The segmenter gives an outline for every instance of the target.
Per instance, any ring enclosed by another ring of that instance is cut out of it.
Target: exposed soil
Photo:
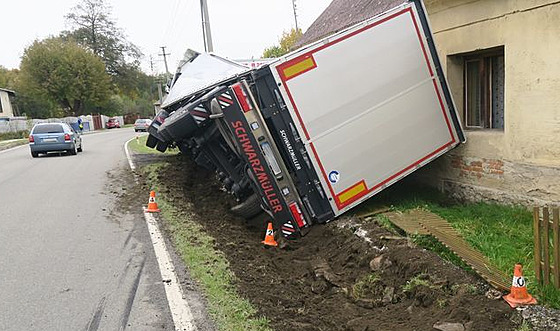
[[[484,295],[485,289],[478,278],[444,261],[435,254],[414,246],[405,239],[399,239],[374,222],[363,224],[359,228],[366,230],[371,243],[353,234],[357,227],[352,219],[338,220],[326,225],[313,226],[303,239],[289,242],[284,249],[265,249],[261,243],[265,227],[263,217],[248,222],[230,214],[229,209],[234,203],[228,194],[223,192],[212,174],[198,168],[189,160],[179,156],[166,158],[171,164],[167,172],[160,174],[160,179],[166,186],[159,195],[177,204],[191,204],[197,219],[216,240],[216,247],[224,252],[237,278],[236,282],[241,295],[249,299],[259,311],[271,321],[271,326],[277,330],[434,330],[433,325],[439,322],[461,323],[466,330],[515,330],[521,317],[503,301],[489,299]],[[391,239],[380,239],[387,235]]]

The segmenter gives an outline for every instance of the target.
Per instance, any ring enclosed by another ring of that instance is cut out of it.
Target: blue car
[[[80,135],[66,123],[41,123],[34,126],[29,136],[29,144],[32,157],[38,157],[40,153],[46,154],[49,152],[65,152],[71,155],[75,155],[79,152],[82,152],[82,139]]]

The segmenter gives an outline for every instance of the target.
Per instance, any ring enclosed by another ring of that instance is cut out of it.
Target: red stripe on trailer
[[[294,230],[296,229],[290,228],[283,226],[281,229],[284,231],[292,233],[296,231]]]
[[[452,131],[449,119],[445,110],[440,92],[435,79],[431,64],[429,60],[425,46],[421,36],[419,28],[417,23],[416,18],[412,11],[410,12],[415,28],[424,56],[427,65],[431,76],[432,76],[432,81],[441,106],[446,123],[453,143],[457,142],[456,141]]]
[[[233,102],[233,101],[229,99],[222,96],[219,96],[218,98],[219,100],[224,102],[228,104],[232,104]]]
[[[206,113],[198,111],[191,110],[188,112],[192,115],[200,116],[201,117],[207,118],[210,116]]]
[[[340,210],[364,196],[381,187],[402,174],[417,166],[424,161],[452,145],[456,142],[445,108],[438,85],[435,80],[434,73],[416,19],[411,7],[408,7],[371,24],[361,28],[340,38],[309,51],[276,67],[276,68],[297,118],[307,140],[309,140],[310,136],[295,102],[291,92],[287,84],[287,80],[282,72],[288,66],[296,62],[301,61],[311,56],[315,53],[340,42],[362,32],[377,26],[387,21],[407,13],[411,15],[410,16],[417,34],[428,70],[432,79],[435,91],[441,108],[451,137],[450,141],[424,157],[401,170],[373,186],[355,199],[345,204],[341,204],[338,200],[331,185],[326,172],[313,143],[309,144],[323,176],[325,182],[332,196],[335,197],[335,203],[339,210]]]

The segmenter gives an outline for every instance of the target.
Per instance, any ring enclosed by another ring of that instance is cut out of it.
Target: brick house
[[[424,0],[440,59],[467,136],[467,143],[417,172],[418,178],[424,179],[459,198],[473,201],[484,200],[504,203],[543,204],[560,202],[560,59],[560,0]],[[307,44],[395,6],[402,4],[405,0],[334,0],[305,33],[298,45]]]

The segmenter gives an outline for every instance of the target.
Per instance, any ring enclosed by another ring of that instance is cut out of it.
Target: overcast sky
[[[118,26],[124,30],[130,41],[139,46],[145,56],[142,60],[142,68],[150,74],[150,54],[154,60],[154,73],[165,71],[159,46],[167,46],[166,52],[171,54],[168,60],[169,69],[173,72],[184,51],[189,48],[199,51],[204,51],[202,36],[199,0],[106,0],[112,7],[113,16]],[[208,0],[211,29],[215,53],[234,59],[259,58],[264,49],[276,43],[284,30],[288,31],[295,26],[292,5],[292,0]],[[36,39],[41,39],[51,35],[56,35],[62,30],[69,28],[64,17],[80,0],[2,0],[0,24],[0,65],[9,68],[18,68],[24,49]],[[296,0],[298,16],[298,25],[305,31],[328,5],[332,0]]]

